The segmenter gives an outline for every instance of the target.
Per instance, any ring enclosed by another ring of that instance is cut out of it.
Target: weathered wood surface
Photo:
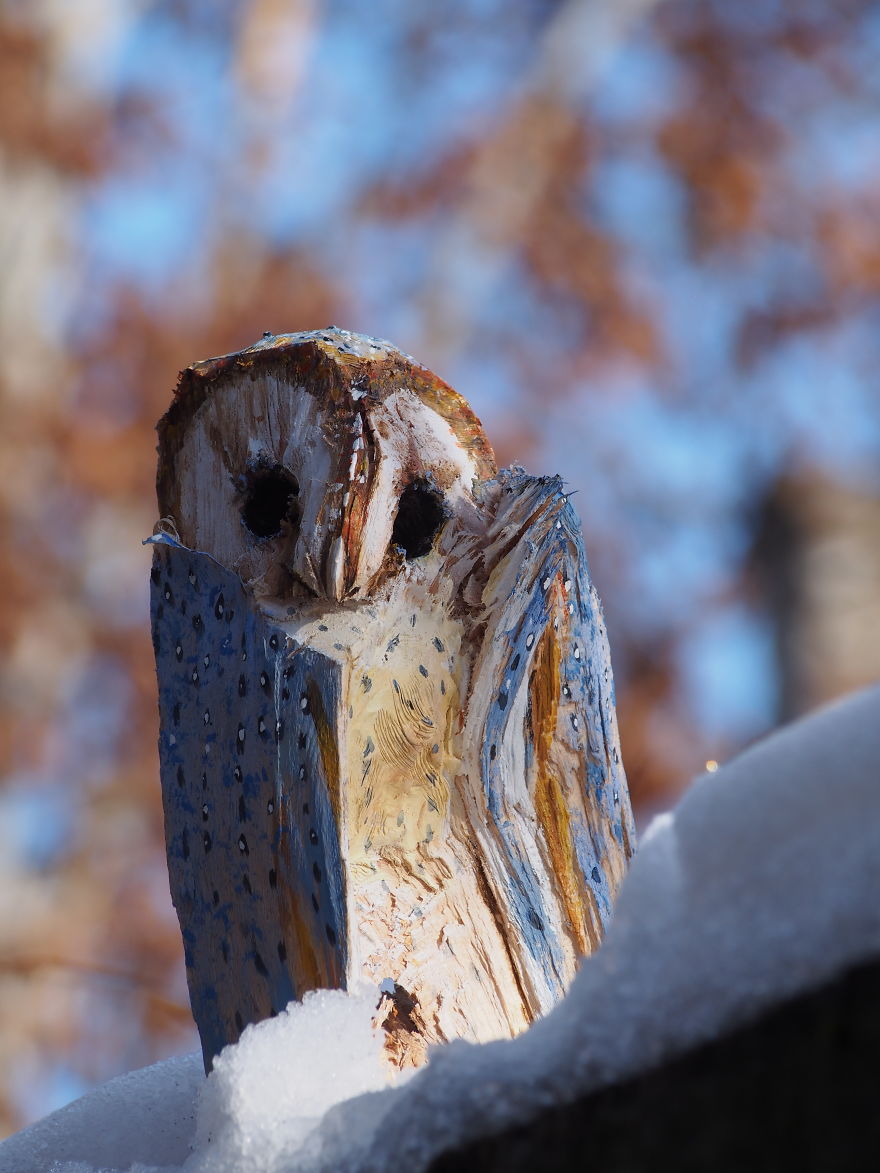
[[[245,351],[184,371],[173,406],[160,424],[158,494],[164,535],[157,540],[153,592],[161,723],[160,750],[172,891],[183,931],[191,995],[207,1061],[247,1023],[279,1011],[293,993],[368,979],[386,990],[380,1012],[394,1064],[420,1063],[428,1043],[460,1037],[482,1040],[517,1033],[564,994],[582,956],[597,947],[633,845],[632,823],[617,736],[610,662],[600,605],[589,578],[578,523],[558,480],[496,469],[491,447],[463,398],[388,344],[334,330],[266,339]]]
[[[572,1173],[582,1170],[625,1173],[672,1169],[680,1173],[743,1173],[874,1171],[880,1166],[880,1114],[877,1110],[877,1056],[880,1051],[880,960],[857,967],[826,986],[778,1006],[745,1027],[640,1076],[551,1109],[515,1129],[448,1150],[431,1164],[430,1173],[472,1170],[487,1173]]]

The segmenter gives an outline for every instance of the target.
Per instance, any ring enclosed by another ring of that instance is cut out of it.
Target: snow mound
[[[176,1168],[188,1157],[196,1123],[196,1108],[200,1090],[205,1081],[201,1055],[194,1054],[165,1061],[118,1077],[0,1144],[0,1173],[46,1173],[49,1169],[75,1173],[87,1173],[107,1169],[126,1169],[139,1163]]]
[[[359,1173],[422,1169],[442,1148],[523,1121],[546,1107],[632,1074],[738,1025],[774,1003],[822,983],[853,962],[880,954],[880,688],[873,688],[788,727],[693,784],[676,809],[651,824],[625,883],[603,948],[585,963],[566,1000],[519,1039],[477,1046],[457,1042],[433,1051],[429,1065],[401,1087],[364,1096],[384,1083],[370,1021],[377,995],[352,997],[336,992],[314,995],[276,1019],[247,1030],[239,1044],[224,1051],[211,1078],[201,1081],[195,1059],[173,1061],[116,1080],[0,1146],[0,1173],[104,1173],[119,1170],[214,1173],[245,1169],[269,1173]]]
[[[337,991],[315,991],[274,1018],[247,1028],[238,1044],[224,1049],[206,1081],[200,1053],[175,1059],[120,1077],[0,1144],[0,1173],[109,1173],[187,1170],[191,1173],[236,1173],[274,1169],[312,1168],[315,1158],[308,1140],[311,1131],[332,1105],[371,1090],[389,1087],[389,1073],[381,1061],[382,1040],[371,1024],[380,997],[377,989],[366,988],[352,995]]]

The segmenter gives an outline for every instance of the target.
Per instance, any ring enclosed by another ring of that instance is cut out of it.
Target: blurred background
[[[461,390],[481,417],[501,460],[564,476],[576,493],[593,574],[605,603],[618,688],[623,752],[641,824],[712,760],[722,760],[776,724],[880,674],[880,8],[867,0],[519,0],[453,0],[441,6],[386,0],[0,0],[0,1023],[0,1136],[121,1072],[196,1047],[165,867],[156,748],[157,712],[148,625],[148,536],[154,523],[154,429],[182,366],[276,332],[337,325],[391,339]]]

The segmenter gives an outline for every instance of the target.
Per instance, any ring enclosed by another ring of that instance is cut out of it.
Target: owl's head
[[[333,328],[322,331],[265,337],[247,350],[193,365],[182,373],[172,406],[160,422],[157,491],[161,516],[171,519],[183,544],[208,554],[241,577],[257,595],[279,599],[308,596],[338,601],[368,596],[384,578],[430,553],[447,521],[472,506],[476,488],[496,474],[495,458],[480,424],[463,399],[435,375],[387,343]]]

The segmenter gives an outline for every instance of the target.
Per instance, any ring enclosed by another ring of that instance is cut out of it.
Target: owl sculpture
[[[159,684],[161,773],[171,891],[181,925],[190,994],[206,1065],[249,1024],[273,1015],[311,989],[374,983],[383,991],[377,1012],[390,1065],[421,1063],[428,1045],[458,1037],[481,1041],[516,1034],[561,998],[583,957],[598,945],[635,840],[619,748],[610,660],[600,604],[590,580],[577,519],[558,478],[530,476],[517,467],[499,472],[479,422],[461,397],[424,367],[385,342],[333,329],[265,338],[239,353],[196,364],[183,372],[171,408],[159,424],[158,497],[162,518],[153,540],[152,623]]]

